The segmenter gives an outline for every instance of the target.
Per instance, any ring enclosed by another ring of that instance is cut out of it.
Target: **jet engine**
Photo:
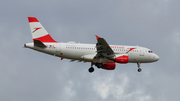
[[[113,60],[118,63],[122,63],[123,64],[128,63],[129,59],[129,56],[126,54],[119,54],[121,55],[117,55],[109,59]]]
[[[103,64],[102,69],[109,70],[114,70],[115,68],[115,63],[105,63],[107,64]]]

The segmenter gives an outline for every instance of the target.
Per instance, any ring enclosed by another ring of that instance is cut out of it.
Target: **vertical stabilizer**
[[[33,41],[36,40],[38,40],[44,43],[57,43],[48,33],[38,20],[34,17],[28,17],[29,23],[30,24],[30,28],[32,35]]]

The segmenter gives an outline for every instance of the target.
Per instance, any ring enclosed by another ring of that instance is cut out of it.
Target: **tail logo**
[[[37,27],[39,28],[34,28],[35,30],[34,29],[33,33],[38,30],[42,28],[43,27]]]

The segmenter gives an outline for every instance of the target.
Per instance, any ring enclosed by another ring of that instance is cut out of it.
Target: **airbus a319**
[[[124,64],[131,63],[137,63],[138,71],[139,72],[141,72],[140,64],[143,63],[148,63],[155,62],[159,60],[159,56],[154,53],[149,49],[144,47],[135,46],[115,45],[109,45],[104,38],[102,38],[96,35],[97,43],[95,44],[85,44],[72,42],[64,43],[60,43],[54,40],[50,35],[35,17],[28,17],[30,28],[32,34],[33,42],[24,44],[25,47],[28,48],[41,52],[55,56],[60,57],[62,61],[63,58],[72,60],[70,61],[74,61],[76,60],[80,62],[88,62],[92,63],[88,71],[91,73],[95,70],[94,69],[93,65],[94,65],[98,68],[104,69],[107,70],[114,70],[116,66],[116,63]]]

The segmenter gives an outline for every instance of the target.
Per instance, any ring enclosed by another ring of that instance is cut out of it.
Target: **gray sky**
[[[180,1],[178,0],[49,0],[0,0],[0,47],[0,101],[121,101],[179,101],[180,99],[179,92],[180,94],[180,79],[179,81],[180,73],[180,58],[179,54],[180,46]],[[36,17],[51,35],[54,39],[60,42],[65,42],[72,41],[86,43],[96,43],[95,35],[105,38],[109,44],[130,45],[137,45],[149,48],[155,53],[159,55],[160,59],[157,63],[141,64],[142,72],[138,73],[136,64],[117,64],[115,71],[108,71],[96,68],[92,75],[87,71],[90,66],[90,63],[83,63],[71,62],[65,59],[62,61],[58,58],[28,49],[23,48],[24,43],[32,42],[32,38],[27,18],[29,16]]]

